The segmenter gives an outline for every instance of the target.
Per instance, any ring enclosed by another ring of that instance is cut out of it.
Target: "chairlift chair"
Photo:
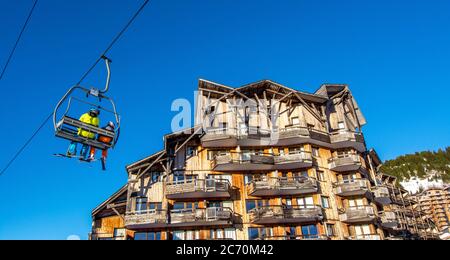
[[[105,94],[109,89],[111,73],[110,66],[111,60],[104,56],[102,57],[105,61],[107,70],[107,76],[105,88],[104,90],[99,90],[94,88],[88,89],[81,86],[77,85],[69,89],[67,92],[58,103],[54,110],[53,119],[54,128],[56,137],[64,139],[69,141],[87,145],[94,148],[104,150],[115,147],[119,139],[120,133],[120,117],[116,110],[116,106],[113,100],[105,95]],[[114,131],[110,131],[97,127],[84,123],[77,119],[69,115],[73,101],[78,101],[89,105],[102,111],[105,111],[113,114],[116,122],[116,127]],[[86,138],[78,135],[78,129],[84,130],[99,136],[99,135],[109,137],[113,140],[110,144],[100,142],[95,139]],[[86,101],[77,98],[72,95],[76,92],[83,92],[86,96]],[[63,114],[59,119],[58,115],[63,103],[68,101],[67,107]],[[113,110],[109,110],[99,105],[104,100],[109,102]],[[94,97],[99,102],[91,102],[87,101],[90,97]]]

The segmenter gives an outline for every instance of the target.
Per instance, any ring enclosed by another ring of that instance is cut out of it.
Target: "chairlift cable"
[[[106,55],[130,27],[136,19],[139,16],[150,1],[151,0],[145,0],[138,10],[136,12],[127,23],[125,26],[117,35],[108,46],[102,54],[96,61],[87,71],[81,78],[77,84],[77,85],[81,84],[84,80],[92,71],[98,64]],[[28,140],[25,143],[12,158],[2,170],[0,173],[1,177],[17,159],[20,155],[38,134],[50,120],[53,116],[53,111],[41,124]],[[34,10],[35,5],[32,9]],[[36,4],[37,2],[39,0],[36,0]]]
[[[20,41],[30,21],[36,7],[38,3],[38,0],[35,0],[35,1],[24,24],[18,37],[8,58],[0,75],[0,80],[2,79],[5,74],[8,67],[14,55]]]

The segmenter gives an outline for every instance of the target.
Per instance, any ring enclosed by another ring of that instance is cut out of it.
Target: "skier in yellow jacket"
[[[99,117],[100,113],[101,112],[97,109],[93,108],[89,112],[82,115],[79,120],[84,123],[87,124],[97,127],[99,127],[100,123]],[[80,128],[78,130],[78,136],[79,136],[90,139],[94,139],[96,138],[96,134]],[[76,142],[72,142],[69,147],[67,154],[67,156],[71,157],[76,156],[77,152],[77,144]],[[89,150],[89,146],[85,144],[83,144],[81,152],[81,159],[86,159]]]

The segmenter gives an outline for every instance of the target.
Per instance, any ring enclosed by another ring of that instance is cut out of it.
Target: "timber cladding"
[[[165,136],[165,149],[127,167],[129,179],[126,191],[126,210],[108,218],[94,216],[93,233],[98,231],[113,234],[124,228],[128,239],[146,239],[151,240],[170,239],[309,240],[367,240],[432,238],[430,224],[415,216],[407,218],[399,211],[418,210],[405,194],[402,198],[402,204],[395,204],[394,197],[399,193],[395,185],[395,180],[378,171],[380,165],[375,150],[368,151],[362,130],[366,121],[348,86],[332,84],[322,86],[316,93],[310,94],[294,90],[272,81],[261,81],[238,88],[233,88],[205,80],[200,80],[195,119],[197,125],[189,131],[178,132]],[[386,192],[377,192],[383,187]]]

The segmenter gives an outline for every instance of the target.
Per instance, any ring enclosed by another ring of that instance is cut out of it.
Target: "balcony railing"
[[[228,180],[218,179],[195,179],[193,180],[187,180],[171,182],[166,184],[166,195],[168,199],[177,200],[189,199],[214,198],[228,198],[231,196],[230,191],[231,184]]]
[[[347,237],[347,240],[381,240],[381,236],[377,234],[369,234],[367,235],[358,235]]]
[[[358,170],[361,166],[360,156],[357,154],[347,154],[349,155],[334,157],[328,160],[330,169],[336,172],[343,172],[354,171]]]
[[[212,208],[200,209],[190,209],[170,210],[170,224],[173,226],[199,226],[218,225],[222,225],[231,224],[232,222],[233,213],[231,209],[227,208],[217,207],[210,207]]]
[[[148,211],[130,212],[126,213],[125,218],[125,224],[127,228],[132,230],[136,228],[151,228],[156,227],[154,228],[165,226],[168,222],[168,216],[166,210],[146,210]]]
[[[268,241],[275,240],[319,240],[330,240],[330,237],[322,235],[286,235],[284,236],[265,236],[255,239],[256,240],[270,240]]]
[[[313,178],[309,177],[305,177],[301,177],[287,178],[272,178],[260,180],[255,180],[248,184],[247,189],[250,196],[260,197],[277,196],[284,196],[297,195],[317,193],[319,189],[319,185],[317,180]]]
[[[265,171],[298,169],[311,167],[313,163],[311,154],[308,152],[293,153],[295,154],[274,156],[273,154],[251,153],[232,153],[223,155],[219,155],[215,157],[212,163],[212,169],[216,171],[247,171],[260,170]]]
[[[392,203],[390,196],[389,189],[386,187],[382,186],[378,186],[373,188],[374,198],[376,202],[383,205],[387,205]]]
[[[335,149],[350,148],[350,147],[355,149],[359,151],[359,152],[363,152],[366,150],[364,137],[362,133],[359,133],[347,130],[341,130],[330,134],[330,138],[331,142],[334,146]]]
[[[255,224],[276,224],[299,223],[312,223],[317,222],[323,220],[323,211],[322,207],[314,205],[308,205],[304,207],[296,207],[274,206],[270,206],[252,209],[249,213],[250,217],[250,221]]]
[[[395,212],[385,211],[380,214],[381,216],[381,223],[383,227],[388,228],[396,228],[399,224],[397,217]]]
[[[202,146],[206,148],[217,147],[235,147],[239,144],[237,142],[238,132],[236,128],[226,128],[218,127],[220,128],[213,127],[205,129],[205,133],[203,137],[201,137]]]
[[[342,210],[341,209],[340,220],[341,221],[345,223],[358,223],[371,222],[375,220],[376,218],[374,207],[370,206],[358,206],[354,207],[349,207]]]
[[[356,179],[349,181],[345,181],[337,183],[334,184],[335,188],[335,194],[343,197],[350,196],[366,195],[370,190],[370,185],[368,180],[366,179]]]
[[[310,152],[306,152],[302,151],[303,152],[292,153],[284,155],[282,155],[274,156],[274,162],[275,166],[274,169],[277,170],[289,170],[294,169],[311,167],[313,163],[312,155]]]

